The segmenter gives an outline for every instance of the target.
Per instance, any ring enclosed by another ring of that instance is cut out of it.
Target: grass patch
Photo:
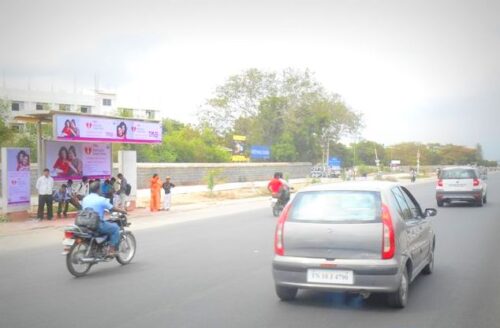
[[[0,212],[0,224],[2,223],[6,223],[10,222],[10,219],[6,216],[8,215],[2,214]]]

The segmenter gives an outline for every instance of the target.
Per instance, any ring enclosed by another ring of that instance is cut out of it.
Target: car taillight
[[[443,187],[443,180],[441,179],[439,179],[437,183],[437,186],[442,187]]]
[[[383,228],[382,251],[382,259],[392,259],[395,253],[395,242],[394,229],[392,220],[391,215],[387,206],[382,204],[382,220]]]
[[[473,186],[475,187],[479,186],[480,182],[479,179],[474,179],[473,182]]]
[[[73,231],[65,231],[65,233],[64,234],[66,239],[72,239],[74,238],[74,234]]]
[[[289,202],[283,210],[278,220],[278,221],[275,234],[275,254],[278,255],[283,256],[284,254],[284,245],[283,240],[284,226],[286,219],[287,221],[289,211],[291,206]]]

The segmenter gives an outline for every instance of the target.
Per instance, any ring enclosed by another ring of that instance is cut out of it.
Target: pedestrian
[[[155,173],[150,180],[151,199],[150,200],[150,210],[153,212],[158,211],[160,210],[160,206],[161,190],[162,186],[161,181],[157,174]]]
[[[101,192],[102,196],[108,199],[109,199],[110,203],[113,204],[112,198],[113,196],[111,180],[109,179],[105,179],[104,183],[101,186]]]
[[[81,181],[77,188],[75,189],[76,197],[81,201],[85,196],[89,194],[89,180],[87,176],[83,176]]]
[[[120,188],[120,183],[117,178],[113,177],[110,181],[111,181],[113,188],[113,200],[112,204],[116,206],[114,207],[118,207],[118,205],[120,202],[120,198],[119,194]]]
[[[127,185],[127,181],[125,177],[124,177],[122,173],[120,173],[116,176],[119,180],[119,188],[117,192],[118,196],[119,202],[117,205],[117,207],[123,210],[126,210],[126,205],[127,197],[126,193]]]
[[[66,184],[62,184],[59,190],[54,192],[53,197],[54,201],[58,202],[57,217],[61,219],[61,211],[66,219],[67,216],[68,208],[71,199],[71,195],[68,189]]]
[[[74,189],[73,183],[73,179],[69,179],[66,184],[69,195],[70,193],[71,198],[69,203],[73,205],[77,210],[81,210],[81,206],[77,195]]]
[[[164,183],[163,182],[162,187],[165,193],[164,200],[164,210],[169,211],[169,210],[171,206],[171,188],[175,187],[175,183],[174,185],[170,180],[171,179],[170,176],[167,176]]]
[[[38,205],[37,220],[43,220],[44,212],[44,208],[47,204],[47,219],[52,221],[53,216],[53,212],[52,205],[53,207],[52,197],[54,182],[53,178],[49,174],[49,169],[45,168],[42,176],[38,178],[36,186],[38,193]]]

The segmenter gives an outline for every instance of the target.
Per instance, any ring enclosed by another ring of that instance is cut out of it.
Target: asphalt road
[[[500,251],[500,175],[491,175],[489,182],[489,203],[483,208],[457,206],[440,209],[434,221],[437,238],[436,265],[434,274],[417,278],[411,286],[409,304],[404,310],[394,310],[386,306],[383,298],[374,296],[367,300],[342,294],[302,292],[296,301],[289,303],[280,302],[274,293],[271,266],[275,221],[266,203],[246,209],[240,214],[184,223],[137,231],[138,251],[132,264],[123,267],[114,262],[94,266],[87,277],[76,279],[67,272],[61,252],[60,240],[37,248],[0,253],[0,328],[30,327],[252,327],[442,327],[487,328],[500,327],[500,262],[497,256]],[[419,184],[410,187],[423,207],[435,207],[433,184]]]

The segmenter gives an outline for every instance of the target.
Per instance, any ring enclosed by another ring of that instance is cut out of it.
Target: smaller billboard
[[[7,148],[6,152],[7,156],[7,179],[6,183],[7,189],[7,206],[29,205],[31,196],[30,187],[31,178],[30,171],[30,148]]]
[[[254,159],[266,160],[270,159],[270,154],[271,154],[269,146],[261,145],[252,145],[250,150],[251,158]]]
[[[237,135],[233,135],[232,159],[233,162],[244,162],[248,161],[248,159],[246,155],[246,136]]]
[[[330,157],[328,161],[328,166],[333,169],[337,170],[341,170],[342,160],[336,157]]]

